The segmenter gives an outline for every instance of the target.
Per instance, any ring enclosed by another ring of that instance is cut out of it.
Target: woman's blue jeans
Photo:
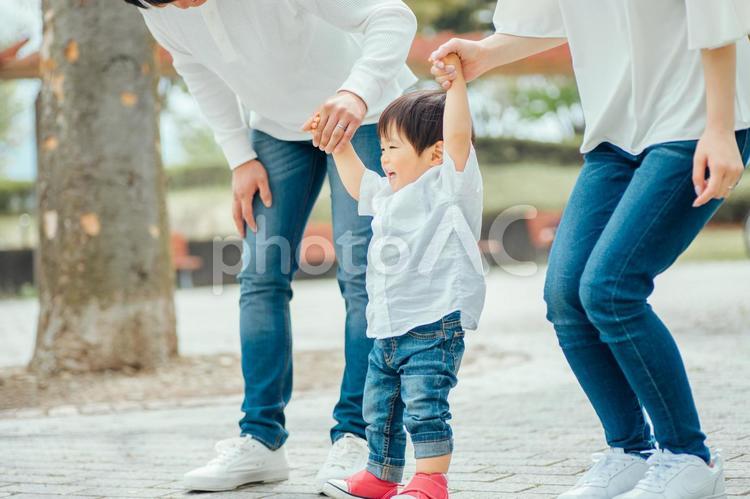
[[[694,239],[722,203],[718,199],[698,208],[691,207],[696,196],[692,181],[692,171],[696,140],[657,144],[635,157],[606,142],[586,155],[583,168],[566,208],[552,248],[545,287],[548,318],[553,324],[562,350],[603,425],[608,445],[634,452],[652,449],[655,444],[674,453],[694,454],[709,462],[710,458],[680,352],[669,331],[646,301],[654,289],[654,278],[672,265]],[[745,130],[735,133],[745,164],[750,156],[749,132]],[[644,408],[653,423],[653,434],[644,416]]]
[[[338,264],[337,278],[346,309],[345,334],[345,365],[339,399],[332,414],[336,422],[330,433],[334,442],[346,432],[365,438],[366,425],[362,413],[362,398],[372,340],[366,337],[366,316],[367,294],[365,284],[366,255],[371,235],[371,218],[358,215],[356,202],[345,190],[332,158],[313,146],[310,141],[284,141],[253,130],[252,141],[259,160],[267,170],[273,201],[271,208],[266,208],[257,196],[252,204],[259,232],[247,231],[243,249],[243,265],[238,277],[241,286],[240,309],[240,333],[245,395],[242,407],[244,415],[239,423],[242,435],[250,435],[272,449],[278,449],[287,439],[284,410],[292,394],[292,337],[289,308],[292,295],[291,282],[298,265],[299,247],[307,221],[327,175],[330,182],[334,244]],[[351,142],[367,167],[383,175],[380,163],[380,144],[375,125],[361,126]]]

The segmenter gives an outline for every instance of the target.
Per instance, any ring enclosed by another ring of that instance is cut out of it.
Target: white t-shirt
[[[359,215],[373,216],[372,226],[373,235],[369,246],[366,284],[369,301],[366,312],[368,324],[367,337],[379,338],[400,336],[417,326],[433,323],[453,311],[460,310],[463,329],[476,329],[485,298],[484,268],[477,242],[480,236],[483,200],[482,180],[475,152],[472,147],[464,172],[458,172],[451,158],[445,153],[443,164],[431,168],[415,181],[394,193],[387,179],[369,170],[365,170],[360,187]]]
[[[405,63],[416,29],[416,18],[402,0],[211,0],[198,7],[183,10],[174,6],[140,9],[154,38],[173,56],[175,69],[184,80],[209,124],[231,167],[235,167],[257,157],[251,145],[245,113],[249,113],[249,126],[281,140],[304,141],[311,137],[300,128],[320,105],[339,90],[348,90],[361,97],[369,107],[363,124],[375,124],[386,106],[417,81]]]
[[[750,0],[499,0],[493,22],[498,33],[534,37],[568,37],[586,125],[581,152],[588,152],[603,142],[609,142],[633,154],[638,154],[651,145],[670,141],[699,139],[706,126],[705,84],[700,49],[720,47],[737,40],[737,94],[735,109],[735,130],[750,128],[750,43],[745,35],[750,31]]]

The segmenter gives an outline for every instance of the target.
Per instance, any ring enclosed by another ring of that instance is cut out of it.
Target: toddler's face
[[[397,131],[392,129],[387,137],[381,137],[381,161],[382,167],[394,192],[415,181],[423,174],[432,167],[442,163],[442,141],[428,148],[419,155],[415,149],[409,141],[403,138]]]

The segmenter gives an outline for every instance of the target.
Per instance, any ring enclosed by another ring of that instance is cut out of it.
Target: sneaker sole
[[[233,481],[225,479],[198,477],[183,478],[183,482],[185,489],[193,491],[202,491],[215,492],[233,490],[241,486],[253,483],[269,483],[287,480],[289,476],[289,469],[282,470],[258,470],[239,476]]]
[[[321,494],[322,493],[331,498],[336,499],[368,499],[368,498],[352,494],[329,483],[326,483],[322,488]]]

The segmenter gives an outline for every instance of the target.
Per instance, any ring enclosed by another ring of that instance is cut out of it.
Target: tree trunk
[[[169,252],[169,236],[165,197],[165,178],[159,154],[157,81],[153,42],[137,9],[115,0],[43,0],[44,34],[41,67],[43,82],[40,96],[39,133],[39,167],[37,188],[39,222],[38,274],[40,309],[35,353],[29,369],[47,375],[60,371],[90,371],[125,367],[152,368],[177,354],[173,292],[173,275]]]

